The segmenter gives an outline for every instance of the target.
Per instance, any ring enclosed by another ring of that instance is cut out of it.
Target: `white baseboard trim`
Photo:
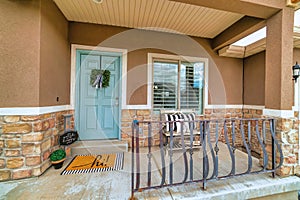
[[[124,105],[122,108],[122,110],[129,109],[135,109],[139,110],[143,109],[147,110],[151,110],[151,106],[145,105]]]
[[[242,108],[247,109],[253,109],[262,110],[266,107],[265,106],[253,105],[242,105],[236,104],[228,105],[230,104],[224,105],[210,105],[212,104],[205,106],[205,109],[244,109]]]
[[[37,107],[18,107],[4,108],[0,108],[0,115],[37,115],[49,113],[62,111],[67,110],[73,110],[74,108],[73,106],[69,105],[62,105],[60,106],[55,106]]]
[[[261,110],[265,109],[265,106],[253,105],[244,105],[244,109],[250,109]]]
[[[294,116],[294,111],[292,110],[283,110],[267,109],[263,109],[263,115],[266,116],[278,117],[283,118],[293,118]]]
[[[0,108],[0,115],[37,115],[56,112],[67,110],[74,110],[74,106],[70,105],[62,105],[61,106],[57,106],[35,107],[18,107],[4,108]],[[263,110],[263,115],[268,116],[278,117],[285,118],[290,118],[294,117],[294,111],[292,110],[283,110],[267,109],[266,110],[264,106],[248,105],[207,105],[206,109],[243,109],[241,108],[250,109],[259,109]],[[151,109],[145,105],[131,105],[124,108],[127,109]]]
[[[242,105],[227,105],[229,104],[222,105],[218,104],[220,105],[216,105],[208,104],[210,105],[206,105],[204,109],[229,109],[233,108],[236,109],[240,109],[244,106]]]
[[[229,105],[231,104],[223,105],[219,104],[214,105],[210,104],[211,105],[206,105],[204,109],[244,109],[252,109],[261,110],[265,109],[265,106],[253,105],[243,105],[235,104]],[[152,109],[151,106],[147,105],[126,105],[121,108],[123,109]]]

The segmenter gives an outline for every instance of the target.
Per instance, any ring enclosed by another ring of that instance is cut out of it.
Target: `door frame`
[[[121,106],[119,108],[118,136],[118,140],[121,140],[121,126],[122,110],[126,105],[126,88],[127,80],[126,76],[127,70],[127,49],[120,49],[103,47],[95,46],[88,46],[84,45],[72,44],[71,47],[71,70],[70,91],[70,101],[71,107],[73,107],[75,111],[74,121],[75,123],[75,129],[78,124],[79,114],[77,111],[79,111],[79,105],[76,105],[77,100],[75,99],[77,98],[76,93],[76,86],[79,84],[76,81],[78,75],[76,70],[78,58],[77,57],[77,51],[80,50],[97,51],[102,52],[113,53],[119,56],[121,60],[120,65],[121,69],[120,70],[121,85],[120,89],[119,100],[121,102]]]

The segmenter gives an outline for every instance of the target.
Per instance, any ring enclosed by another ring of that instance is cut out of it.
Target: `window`
[[[190,62],[178,60],[164,60],[154,59],[153,64],[153,109],[194,109],[202,114],[203,106],[203,99],[204,77],[204,72],[205,62],[200,61],[198,62]]]

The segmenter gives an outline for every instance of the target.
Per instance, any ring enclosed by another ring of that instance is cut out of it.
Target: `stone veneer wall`
[[[72,109],[67,111],[63,111],[32,116],[30,115],[4,116],[0,116],[0,181],[12,180],[31,177],[40,175],[51,166],[49,156],[52,151],[59,148],[58,141],[59,134],[63,131],[63,114],[73,114]]]
[[[216,120],[220,120],[219,127],[219,141],[221,141],[225,143],[224,128],[223,129],[224,123],[221,119],[227,119],[242,118],[247,119],[258,118],[262,118],[262,110],[260,109],[235,109],[229,108],[231,109],[207,109],[206,108],[204,117],[205,119]],[[255,133],[255,124],[251,122],[251,137],[250,139],[251,149],[254,154],[260,154],[260,149],[261,151],[257,137]],[[245,146],[243,145],[242,136],[240,132],[240,124],[236,123],[235,124],[235,147],[237,148]],[[227,122],[227,130],[229,141],[231,141],[232,137],[231,132],[233,128],[231,123]],[[244,123],[244,132],[246,141],[249,142],[248,135],[248,125]],[[259,124],[259,125],[261,131],[261,128],[262,124]],[[214,133],[214,128],[211,133]]]
[[[294,116],[295,117],[287,118],[276,118],[276,137],[280,139],[280,144],[282,149],[283,155],[283,166],[278,170],[278,174],[282,176],[294,175],[295,174],[299,175],[300,173],[299,156],[299,133],[298,128],[299,122],[297,118],[298,111],[297,114],[295,111]],[[267,150],[271,152],[271,144],[267,142]],[[280,155],[277,155],[277,160],[279,156]]]
[[[156,113],[151,110],[136,110],[132,109],[130,110],[122,110],[121,129],[121,134],[122,140],[127,141],[128,141],[129,146],[131,147],[132,126],[132,124],[133,120],[144,121],[159,121],[160,117],[159,113]],[[141,125],[140,123],[140,127],[142,128],[141,133],[139,138],[140,146],[143,147],[147,147],[148,145],[148,125],[146,124]],[[154,124],[152,128],[153,137],[152,144],[153,146],[158,145],[160,144],[159,135],[159,124]],[[197,119],[203,119],[203,116],[197,116]]]
[[[132,124],[133,120],[146,121],[158,121],[159,119],[159,115],[157,115],[153,114],[151,110],[137,110],[131,109],[129,110],[122,110],[121,127],[121,134],[122,140],[127,141],[130,147],[131,147],[132,126]],[[142,129],[142,133],[140,136],[140,146],[144,147],[149,145],[148,144],[148,131],[147,126],[143,126]],[[153,138],[153,145],[159,145],[159,135],[155,134]],[[153,127],[153,132],[156,133],[158,132],[158,127]]]
[[[276,118],[276,136],[282,148],[284,159],[283,165],[277,172],[278,175],[284,176],[300,174],[300,165],[298,164],[299,160],[298,153],[299,155],[298,134],[298,127],[297,112],[294,117],[288,119],[282,118]],[[251,109],[245,108],[243,109],[205,109],[203,116],[197,116],[197,119],[210,119],[249,118],[265,118],[269,116],[263,116],[263,109]],[[122,122],[121,126],[122,131],[121,135],[123,140],[128,142],[131,147],[131,131],[132,133],[131,125],[133,120],[136,119],[140,121],[159,121],[159,114],[155,114],[150,110],[122,110]],[[251,150],[259,156],[262,155],[255,131],[255,124],[251,124]],[[140,146],[148,146],[148,133],[147,126],[142,126],[142,133],[140,136]],[[271,161],[271,141],[270,132],[267,132],[266,147],[270,159]],[[239,128],[236,124],[236,147],[243,147],[241,136],[239,133]],[[159,145],[159,135],[155,134],[152,145]],[[220,133],[219,140],[224,142],[225,140],[222,128],[220,128],[219,135]],[[153,132],[158,134],[158,127],[153,127]],[[247,131],[247,126],[245,126],[245,131],[246,139],[248,142]],[[260,122],[259,129],[261,131],[262,124]],[[277,154],[277,160],[279,160],[279,154]],[[231,136],[229,133],[229,137],[231,140]],[[268,125],[266,130],[269,130]]]
[[[19,116],[0,116],[0,181],[32,177],[41,175],[45,170],[49,168],[51,164],[49,160],[49,156],[52,151],[58,148],[58,136],[63,130],[63,114],[75,113],[73,110],[65,111],[32,116],[25,115]],[[284,176],[296,174],[300,174],[299,158],[298,131],[298,113],[295,111],[295,117],[287,119],[281,118],[276,118],[276,136],[280,142],[284,157],[284,163],[280,170],[278,170],[278,174]],[[121,127],[121,136],[123,141],[127,141],[131,147],[131,135],[132,131],[131,126],[134,119],[141,121],[159,121],[159,114],[155,113],[151,110],[144,110],[132,109],[130,110],[122,110]],[[262,109],[206,109],[203,116],[197,116],[197,119],[203,119],[246,118],[253,118],[268,117],[262,115]],[[140,136],[140,146],[148,146],[148,131],[146,125],[142,127],[142,133]],[[254,151],[258,149],[256,136],[252,134],[251,147]],[[159,134],[153,136],[152,145],[159,145]],[[270,143],[271,138],[267,138],[267,143],[266,145],[268,153],[272,152]],[[241,138],[237,137],[236,142],[237,146],[242,145]],[[224,142],[224,136],[220,128],[220,140]],[[153,127],[153,133],[158,133],[159,127]],[[235,130],[239,130],[237,126]],[[260,153],[259,149],[256,153]]]
[[[300,175],[299,154],[299,134],[298,127],[299,123],[298,118],[298,112],[294,112],[294,117],[286,118],[275,117],[269,116],[263,116],[263,109],[210,109],[205,111],[205,118],[211,119],[230,118],[238,118],[240,117],[248,119],[253,118],[275,118],[276,122],[276,131],[275,135],[280,144],[283,154],[283,164],[281,168],[276,173],[281,176],[287,176],[296,174]],[[260,156],[262,155],[262,151],[255,133],[255,124],[251,124],[251,150]],[[270,127],[267,124],[266,129],[267,129],[266,140],[266,148],[268,155],[270,161],[272,148],[271,141]],[[237,134],[236,142],[237,146],[243,146],[242,143],[241,135]],[[247,131],[247,126],[245,126],[245,137],[248,142]],[[221,132],[220,139],[223,143],[225,140],[223,135]],[[263,130],[262,129],[262,125],[263,124],[259,123],[259,131]],[[279,162],[279,153],[277,153],[276,158],[277,162]],[[271,163],[269,162],[268,167],[271,167]],[[260,163],[263,164],[262,159],[260,159]],[[239,127],[236,127],[236,130],[239,130]],[[231,136],[229,133],[229,139]]]

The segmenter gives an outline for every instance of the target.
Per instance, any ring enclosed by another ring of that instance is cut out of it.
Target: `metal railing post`
[[[148,182],[147,184],[149,188],[151,185],[151,160],[152,154],[151,150],[152,142],[152,135],[150,134],[152,134],[151,130],[152,132],[152,127],[151,122],[148,122],[148,156],[147,154],[148,158]]]
[[[134,120],[132,123],[132,129],[131,144],[131,155],[132,153],[131,157],[132,161],[131,165],[132,163],[131,168],[131,198],[129,199],[133,200],[134,198],[134,161],[135,163],[134,156],[134,147],[135,149],[134,140],[135,140],[134,136],[135,126],[136,126]]]
[[[273,136],[272,139],[272,170],[274,170],[272,173],[272,177],[275,178],[275,174],[277,173],[275,173],[276,157],[275,144],[275,140]],[[270,123],[272,123],[272,126],[269,127],[273,129],[274,130],[270,130],[274,133],[275,136],[275,129],[276,131],[275,126],[274,119],[270,120]]]
[[[206,144],[206,123],[207,122],[203,121],[202,126],[203,126],[202,131],[203,131],[202,135],[202,139],[203,145],[202,143],[203,151],[203,189],[206,190],[207,184],[207,161],[208,163],[207,159]]]
[[[170,144],[169,157],[170,161],[169,170],[169,184],[173,184],[173,147],[174,143],[173,132],[173,125],[171,122],[170,127],[170,141],[168,142],[170,142],[169,146]]]
[[[139,147],[139,123],[136,119],[135,129],[136,133],[136,189],[139,190],[140,184],[140,162]]]

